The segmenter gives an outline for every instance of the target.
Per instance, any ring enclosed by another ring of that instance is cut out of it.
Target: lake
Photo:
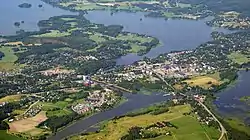
[[[95,130],[97,129],[93,126],[105,120],[111,119],[116,116],[120,116],[134,110],[146,107],[152,104],[162,102],[171,99],[171,96],[168,96],[164,97],[163,94],[159,93],[154,93],[150,95],[138,94],[124,93],[124,95],[128,100],[128,101],[117,107],[107,111],[101,112],[90,117],[82,120],[80,120],[73,124],[67,127],[61,131],[56,133],[56,135],[50,137],[49,140],[59,140],[69,136],[83,132],[87,130]]]
[[[211,35],[210,35],[213,31],[217,31],[226,33],[230,33],[231,31],[221,28],[216,29],[208,26],[204,23],[209,19],[196,20],[174,19],[165,20],[164,18],[158,18],[144,17],[144,13],[139,12],[137,13],[120,12],[112,14],[108,11],[90,11],[86,16],[91,22],[109,25],[115,24],[124,26],[124,31],[132,32],[136,33],[149,35],[158,38],[163,44],[161,47],[153,48],[150,52],[144,55],[151,58],[156,57],[160,54],[170,52],[170,51],[181,50],[193,49],[197,47],[201,44],[211,40]],[[143,58],[145,56],[137,56],[136,54],[129,54],[116,60],[118,65],[127,65],[132,63]],[[142,19],[142,21],[139,20]]]
[[[246,124],[250,124],[250,117],[249,113],[250,109],[250,105],[248,105],[245,103],[239,100],[241,97],[246,96],[250,96],[250,72],[242,71],[239,72],[239,77],[236,84],[222,92],[217,94],[218,99],[215,100],[214,103],[216,105],[218,113],[221,115],[232,117],[237,117],[245,121]]]
[[[43,2],[39,0],[1,0],[0,9],[0,35],[11,35],[16,34],[16,31],[23,29],[26,31],[34,31],[39,30],[37,24],[40,20],[44,20],[49,18],[53,16],[78,14],[76,13],[75,13],[60,9],[61,8],[56,8]],[[32,4],[32,8],[22,8],[18,7],[18,5],[23,3],[25,3],[23,2]],[[23,23],[19,28],[14,26],[14,22],[22,22],[20,21],[24,21],[24,25]],[[43,5],[42,9],[38,7],[39,3]]]

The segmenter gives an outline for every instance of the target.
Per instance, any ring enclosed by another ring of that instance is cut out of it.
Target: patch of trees
[[[1,121],[0,124],[0,130],[5,130],[9,129],[9,126],[5,121]]]
[[[170,106],[170,103],[168,102],[164,103],[158,104],[148,107],[149,108],[145,108],[132,112],[128,112],[130,113],[125,114],[125,116],[132,117],[146,114],[151,113],[149,114],[156,115],[161,114],[169,111],[168,107]]]
[[[240,131],[232,127],[225,121],[221,119],[220,118],[220,122],[222,122],[223,126],[224,126],[228,133],[227,134],[229,140],[248,140],[250,139],[250,135],[249,135],[246,133],[242,131]]]
[[[0,51],[0,60],[6,55],[4,53]]]
[[[98,70],[103,69],[105,70],[111,68],[115,65],[115,61],[111,60],[94,60],[92,61],[88,61],[79,66],[78,67],[77,72],[81,74],[92,74],[97,72]]]
[[[198,5],[202,4],[205,5],[214,12],[218,13],[223,11],[227,12],[232,11],[236,11],[245,15],[249,16],[250,14],[249,8],[250,6],[250,1],[248,0],[223,0],[222,2],[218,2],[218,0],[209,0],[205,1],[197,0],[180,0],[180,2],[187,3],[194,5]]]
[[[230,81],[233,81],[238,77],[237,72],[236,70],[226,70],[228,71],[224,71],[220,73],[220,77],[222,80],[227,79]]]
[[[54,134],[56,131],[57,133],[57,129],[66,125],[73,121],[77,115],[76,113],[73,113],[68,115],[62,116],[54,116],[49,118],[45,121],[39,124],[38,127],[46,126],[50,128]]]
[[[123,26],[119,25],[112,25],[106,26],[103,25],[99,26],[97,29],[93,30],[102,34],[110,36],[115,37],[121,33],[123,29]]]
[[[142,128],[143,127],[139,127],[135,126],[135,127],[130,128],[127,135],[124,136],[120,139],[123,140],[135,140],[143,138],[142,137],[140,133]]]

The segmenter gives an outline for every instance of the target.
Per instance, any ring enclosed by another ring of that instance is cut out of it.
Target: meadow
[[[160,121],[168,121],[178,127],[178,129],[169,127],[165,127],[157,130],[156,131],[171,131],[171,135],[166,136],[166,135],[159,136],[155,138],[149,140],[173,140],[171,139],[178,140],[207,140],[218,139],[220,132],[214,128],[210,127],[200,124],[195,115],[183,115],[183,113],[188,113],[192,110],[190,105],[179,105],[181,106],[170,107],[169,112],[156,115],[146,114],[133,117],[123,117],[118,119],[114,119],[104,123],[104,128],[97,133],[92,133],[87,135],[77,136],[72,137],[72,140],[78,140],[82,139],[95,140],[99,139],[106,140],[116,140],[127,134],[130,128],[135,126],[144,128],[148,126],[156,123]],[[155,130],[146,130],[149,131],[153,131]]]
[[[15,60],[16,62],[18,58],[14,53],[14,52],[11,47],[2,47],[4,46],[0,47],[0,52],[4,53],[5,55],[2,59],[1,61],[0,59],[0,71],[6,71],[11,70],[16,68],[15,63],[14,65]]]

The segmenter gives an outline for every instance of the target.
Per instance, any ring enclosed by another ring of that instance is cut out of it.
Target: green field
[[[234,119],[227,119],[226,122],[233,128],[239,130],[237,131],[241,131],[247,133],[249,136],[250,134],[250,127],[246,126],[242,121],[236,118],[232,118]]]
[[[13,135],[7,133],[6,130],[0,130],[0,140],[25,140],[25,139],[17,137]]]
[[[52,30],[50,31],[52,32],[39,35],[35,35],[31,37],[62,37],[70,35],[70,33],[68,32],[61,32],[57,30]]]
[[[74,140],[78,140],[82,139],[95,140],[99,139],[104,140],[116,140],[127,134],[129,129],[134,126],[141,127],[145,128],[146,127],[160,121],[168,121],[178,127],[177,129],[172,127],[156,128],[145,130],[148,131],[165,132],[170,131],[172,135],[167,136],[165,135],[160,136],[151,140],[217,140],[221,133],[216,129],[212,127],[209,127],[205,125],[201,125],[196,118],[195,114],[189,115],[183,115],[183,113],[188,113],[191,111],[191,107],[188,105],[181,105],[179,106],[171,107],[169,112],[156,115],[146,114],[133,117],[124,117],[116,120],[112,120],[105,123],[103,128],[100,132],[82,136],[75,136],[70,139]]]
[[[17,61],[18,58],[14,53],[11,47],[0,47],[0,52],[4,53],[5,55],[2,59],[1,61],[0,59],[0,70],[11,70],[15,68],[14,62]]]
[[[45,103],[47,102],[43,103],[39,103],[42,105],[42,110],[47,111],[46,114],[47,117],[49,118],[53,116],[62,116],[67,115],[72,113],[73,112],[66,107],[69,105],[69,102],[65,101],[59,101],[55,103],[47,103],[49,102]]]
[[[236,52],[233,52],[235,53],[230,53],[232,54],[228,55],[228,58],[232,60],[233,62],[238,64],[242,64],[250,62],[250,58],[246,55]]]
[[[135,41],[139,41],[141,43],[149,42],[153,40],[152,39],[151,37],[147,37],[141,36],[134,34],[130,34],[124,35],[120,34],[115,38],[121,40]]]

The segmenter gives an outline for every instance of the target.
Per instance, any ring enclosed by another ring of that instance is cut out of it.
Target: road
[[[126,92],[131,93],[133,92],[130,90],[116,85],[105,82],[93,79],[91,80],[97,83],[102,84],[103,84],[107,86],[113,87]]]
[[[196,100],[199,104],[203,106],[203,107],[213,118],[219,125],[221,130],[221,134],[219,139],[217,140],[222,140],[225,135],[226,137],[227,132],[223,125],[222,124],[216,117],[207,107],[206,105],[205,105],[201,102],[197,100]],[[174,90],[175,90],[172,86],[167,83],[163,77],[156,72],[152,71],[152,72],[158,76],[162,81],[166,83],[166,85],[167,85],[173,89]],[[186,96],[188,95],[182,94],[180,95],[185,96]]]
[[[223,125],[221,123],[212,112],[208,109],[206,105],[205,105],[201,102],[197,100],[196,100],[199,104],[203,106],[203,107],[213,118],[219,125],[221,130],[221,134],[219,139],[217,140],[222,140],[225,135],[226,137],[227,132]]]

